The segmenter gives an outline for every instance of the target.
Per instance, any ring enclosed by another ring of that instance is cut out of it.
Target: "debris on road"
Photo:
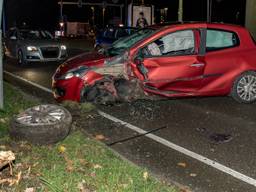
[[[194,173],[192,173],[191,172],[190,177],[196,177],[198,175]]]
[[[230,135],[226,134],[211,134],[209,137],[211,142],[215,144],[220,144],[229,142],[234,138]]]
[[[156,110],[160,108],[160,107],[155,104],[156,103],[149,100],[138,100],[136,101],[131,103],[130,106],[131,109],[129,114],[134,118],[142,119],[141,118],[151,121],[156,118],[159,114],[154,111],[158,111]]]
[[[187,166],[187,164],[183,162],[181,162],[177,164],[179,167],[186,168]]]
[[[211,143],[216,144],[221,144],[229,142],[233,139],[232,135],[228,134],[226,134],[214,133],[210,131],[205,128],[197,128],[196,130],[201,134],[204,136],[205,136],[209,139]]]

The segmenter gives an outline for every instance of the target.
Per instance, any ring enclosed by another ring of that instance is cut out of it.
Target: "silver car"
[[[30,62],[40,62],[57,61],[61,61],[67,59],[67,47],[63,44],[56,40],[48,31],[42,30],[32,30],[24,29],[20,30],[16,28],[14,28],[9,31],[5,40],[5,51],[6,55],[12,57],[17,58],[20,65],[24,65]]]

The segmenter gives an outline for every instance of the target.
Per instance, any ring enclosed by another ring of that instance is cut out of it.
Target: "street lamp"
[[[64,22],[60,22],[59,24],[61,28],[61,30],[64,26]]]
[[[207,22],[211,23],[209,22],[211,22],[212,8],[212,0],[207,0]]]
[[[95,24],[95,9],[92,5],[91,9],[92,11],[92,17],[93,27]]]
[[[179,22],[183,22],[183,0],[179,0],[179,5],[178,16],[178,20]]]

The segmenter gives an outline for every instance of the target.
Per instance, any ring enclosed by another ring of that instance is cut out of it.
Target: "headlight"
[[[74,77],[74,73],[72,72],[70,72],[66,74],[62,77],[65,79],[72,79],[70,78]]]
[[[37,47],[33,46],[27,46],[27,51],[33,52],[34,51],[38,51]]]
[[[82,66],[71,70],[65,74],[63,75],[62,76],[60,79],[64,79],[66,80],[70,79],[74,77],[76,77],[80,78],[88,72],[89,68],[85,66]]]
[[[61,50],[66,50],[68,48],[64,45],[61,45]]]

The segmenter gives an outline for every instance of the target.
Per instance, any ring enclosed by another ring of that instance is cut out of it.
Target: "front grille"
[[[43,47],[39,48],[41,49],[42,56],[45,58],[58,58],[59,54],[59,48],[57,47]]]

